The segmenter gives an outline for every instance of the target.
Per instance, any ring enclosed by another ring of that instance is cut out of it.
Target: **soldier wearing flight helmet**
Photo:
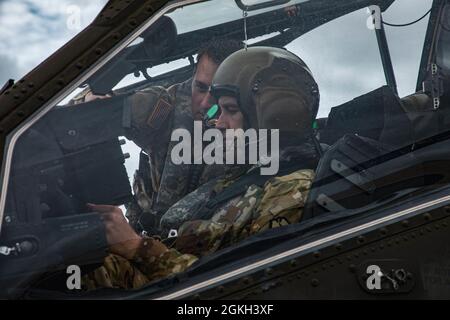
[[[125,288],[136,288],[149,282],[185,270],[200,257],[236,243],[259,232],[299,222],[307,196],[314,178],[314,170],[319,159],[319,154],[313,141],[312,125],[317,113],[319,101],[318,87],[309,69],[301,59],[286,50],[266,47],[254,47],[234,53],[221,64],[214,77],[211,92],[218,100],[221,112],[216,124],[218,129],[280,129],[279,172],[274,176],[261,176],[258,170],[244,166],[241,172],[204,185],[178,202],[163,216],[162,223],[167,223],[166,227],[178,229],[178,237],[171,249],[155,239],[138,236],[129,226],[119,210],[105,207],[104,213],[117,218],[114,227],[109,232],[111,254],[107,259],[103,267],[86,276],[83,283],[87,289],[108,286],[117,286]]]

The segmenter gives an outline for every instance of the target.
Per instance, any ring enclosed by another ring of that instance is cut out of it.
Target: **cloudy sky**
[[[52,53],[88,25],[108,0],[0,0],[0,80],[1,86],[9,78],[18,80]]]
[[[312,70],[321,90],[321,108],[318,116],[326,116],[332,107],[348,101],[355,97],[371,91],[386,83],[382,67],[381,60],[374,31],[367,28],[368,11],[366,8],[335,20],[322,26],[291,43],[287,48],[302,57]],[[392,58],[400,96],[405,96],[415,91],[424,38],[429,17],[411,26],[398,28],[386,26],[386,31]],[[389,23],[400,24],[408,23],[417,19],[430,9],[432,0],[397,0],[383,15],[384,20]]]
[[[291,43],[288,48],[303,58],[313,71],[322,89],[322,110],[325,114],[330,107],[357,95],[374,89],[384,82],[378,50],[376,44],[374,32],[366,27],[368,14],[365,8],[346,17],[329,23]],[[8,78],[19,79],[85,27],[103,7],[107,0],[0,0],[0,83],[4,83]],[[410,27],[400,28],[386,27],[399,85],[400,96],[411,93],[415,86],[416,75],[411,72],[418,67],[421,51],[421,44],[424,36],[427,19]],[[192,30],[215,23],[239,18],[241,14],[232,1],[214,0],[216,4],[221,4],[214,12],[210,10],[210,4],[199,4],[196,10],[182,9],[172,15],[181,31]],[[386,21],[397,23],[409,22],[417,18],[429,9],[432,0],[397,0],[385,14]],[[203,19],[194,17],[199,10],[209,11],[208,15],[199,14]],[[358,70],[365,70],[356,81],[354,71]]]

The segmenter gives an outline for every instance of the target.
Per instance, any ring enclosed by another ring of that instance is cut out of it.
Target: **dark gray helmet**
[[[287,50],[270,47],[254,47],[246,49],[239,50],[224,60],[217,70],[212,83],[211,92],[218,100],[221,96],[232,96],[236,98],[247,122],[248,126],[257,129],[280,129],[280,132],[289,132],[297,134],[305,133],[311,129],[312,124],[316,117],[319,105],[319,92],[318,87],[307,65],[298,57]]]

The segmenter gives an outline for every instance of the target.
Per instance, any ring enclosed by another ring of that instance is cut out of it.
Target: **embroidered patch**
[[[160,98],[157,103],[156,107],[155,108],[150,116],[147,121],[147,125],[151,127],[153,129],[159,129],[164,122],[166,120],[172,109],[172,105],[170,104],[165,100],[161,98]]]

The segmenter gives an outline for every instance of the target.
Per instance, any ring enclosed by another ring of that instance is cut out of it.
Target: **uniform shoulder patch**
[[[147,125],[153,129],[159,129],[161,126],[165,121],[171,112],[173,108],[171,104],[166,100],[163,98],[159,98],[153,111],[147,120]]]

